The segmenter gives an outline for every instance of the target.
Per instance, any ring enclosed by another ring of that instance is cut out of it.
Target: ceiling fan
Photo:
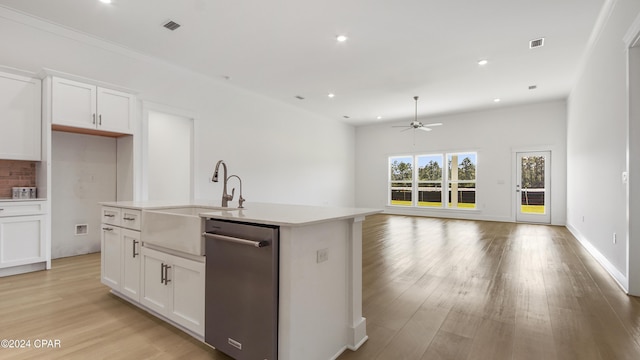
[[[424,124],[421,122],[417,120],[417,103],[419,98],[418,96],[414,96],[415,104],[415,115],[414,119],[409,125],[399,126],[391,126],[394,127],[398,127],[405,128],[405,129],[401,131],[404,131],[412,129],[416,129],[425,131],[429,131],[433,130],[429,127],[441,126],[442,124],[443,123],[438,123]]]

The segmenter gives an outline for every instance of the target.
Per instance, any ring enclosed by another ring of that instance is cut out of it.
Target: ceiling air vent
[[[180,27],[181,25],[173,21],[170,20],[163,25],[163,26],[168,29],[172,31],[173,31]]]
[[[531,49],[539,47],[542,47],[544,44],[544,38],[540,38],[538,39],[530,40],[529,44],[529,48]]]

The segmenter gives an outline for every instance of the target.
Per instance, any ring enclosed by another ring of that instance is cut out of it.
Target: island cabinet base
[[[280,240],[279,309],[279,321],[278,360],[306,359],[311,360],[323,360],[334,359],[347,349],[356,350],[367,340],[366,329],[366,319],[362,317],[362,222],[365,218],[352,218],[295,227],[281,227]]]

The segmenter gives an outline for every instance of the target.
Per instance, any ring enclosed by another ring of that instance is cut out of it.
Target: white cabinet
[[[101,258],[101,282],[116,291],[138,302],[140,298],[140,279],[141,263],[140,251],[141,247],[140,224],[140,211],[110,207],[103,207],[102,211]]]
[[[204,336],[204,307],[205,263],[177,256],[152,249],[143,246],[142,251],[142,264],[143,275],[141,297],[141,304],[199,335]]]
[[[141,262],[141,245],[140,232],[127,229],[121,229],[122,247],[122,266],[121,291],[124,295],[139,302],[140,296]]]
[[[0,276],[10,275],[44,268],[47,261],[45,226],[45,216],[43,212],[43,202],[0,202]],[[38,264],[38,268],[23,268],[25,266]],[[24,270],[20,270],[21,265]]]
[[[107,224],[102,224],[101,243],[101,279],[102,283],[116,290],[120,290],[121,278],[121,263],[122,253],[121,228]]]
[[[25,160],[32,160],[37,161],[41,160],[41,80],[33,78],[6,73],[0,73],[0,159]]]
[[[67,128],[80,128],[105,132],[124,134],[133,134],[135,97],[131,94],[63,78],[52,77],[51,117],[52,125],[61,130],[70,130]]]

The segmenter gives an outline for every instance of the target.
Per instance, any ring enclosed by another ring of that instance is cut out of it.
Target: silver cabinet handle
[[[137,218],[124,217],[123,220],[128,221],[135,221],[136,219]]]
[[[238,244],[251,246],[260,248],[265,247],[270,245],[269,241],[264,240],[260,241],[249,240],[233,237],[205,232],[203,235],[208,238],[224,241],[236,243]]]
[[[98,116],[99,120],[98,125],[101,125],[102,124],[101,115],[101,114]]]
[[[114,229],[113,228],[103,227],[102,229],[105,231],[113,231]]]
[[[136,240],[133,240],[132,247],[132,257],[134,258],[138,255],[140,254],[136,252],[136,244],[137,244],[140,242]]]
[[[96,124],[96,114],[94,114],[96,113],[92,114],[92,119],[93,117],[92,122],[94,124]]]
[[[169,269],[172,267],[168,265],[165,265],[164,270],[164,284],[167,285],[172,280],[168,279],[168,269]]]
[[[167,264],[162,263],[161,266],[161,283],[165,285],[169,285],[167,284],[172,280],[168,279],[168,269],[170,269],[172,267]]]
[[[116,216],[113,214],[104,214],[104,217],[110,217],[111,218]]]

